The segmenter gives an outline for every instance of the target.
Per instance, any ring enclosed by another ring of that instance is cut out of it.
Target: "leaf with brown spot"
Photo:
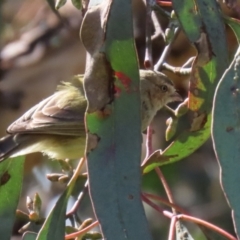
[[[218,82],[228,65],[228,53],[226,48],[227,44],[225,33],[225,28],[222,16],[215,0],[172,0],[174,10],[184,32],[192,44],[193,42],[198,50],[198,54],[193,63],[192,68],[192,72],[190,76],[190,84],[188,96],[189,97],[187,113],[179,117],[176,132],[173,140],[166,149],[162,153],[163,156],[175,156],[173,157],[169,157],[169,161],[154,163],[145,168],[144,172],[148,172],[152,170],[157,166],[172,163],[183,159],[188,156],[204,144],[207,139],[209,139],[211,130],[211,115],[213,99],[216,87]],[[194,116],[194,112],[198,112],[198,116]]]
[[[96,146],[87,156],[88,171],[91,199],[94,206],[94,211],[100,224],[104,239],[126,240],[139,239],[149,240],[152,239],[145,214],[141,198],[141,173],[139,169],[141,157],[141,107],[139,81],[139,72],[133,33],[133,27],[132,8],[131,1],[113,0],[106,0],[97,6],[92,6],[86,14],[81,31],[81,35],[89,57],[86,68],[87,72],[85,84],[86,95],[89,101],[89,108],[86,115],[86,121],[88,132],[88,136],[96,134],[100,139]],[[111,111],[101,119],[97,114],[97,111],[103,111],[104,114],[109,105]],[[88,145],[92,139],[89,138]],[[103,61],[107,61],[108,65]]]
[[[8,172],[9,171],[7,171],[3,173],[0,179],[0,185],[2,185],[6,184],[9,180],[11,176],[10,175]]]

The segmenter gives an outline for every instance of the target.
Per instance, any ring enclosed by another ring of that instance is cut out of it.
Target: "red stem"
[[[237,238],[232,235],[224,230],[208,222],[198,218],[190,216],[186,214],[179,214],[177,215],[168,211],[164,210],[163,209],[159,207],[145,196],[144,194],[141,194],[142,200],[146,203],[150,205],[152,207],[158,212],[171,219],[174,218],[175,218],[178,220],[182,220],[195,223],[206,227],[212,230],[229,239],[230,240],[237,240]],[[171,228],[170,229],[171,231]]]
[[[172,213],[167,211],[163,211],[163,213],[165,216],[170,218],[175,217],[179,220],[181,220],[181,219],[185,221],[192,222],[206,227],[212,230],[229,239],[230,240],[236,240],[238,239],[224,230],[218,227],[217,226],[210,223],[201,219],[197,218],[184,214],[175,215]]]
[[[176,216],[175,216],[171,218],[171,222],[169,231],[169,235],[168,240],[175,240],[175,228],[177,220],[178,220]]]
[[[152,139],[153,131],[151,126],[148,126],[147,131],[146,146],[146,159],[150,157],[149,156],[153,153],[152,143]]]
[[[160,6],[165,7],[172,7],[172,2],[166,1],[162,1],[158,0],[157,2]]]
[[[159,201],[160,202],[175,209],[179,212],[186,214],[188,214],[185,210],[173,203],[171,203],[167,200],[159,196],[153,194],[147,193],[143,193],[144,196],[153,200]]]
[[[79,231],[69,234],[65,236],[65,240],[70,239],[76,238],[80,236],[81,235],[85,234],[86,233],[94,227],[98,225],[99,223],[100,222],[96,221],[95,222],[91,224],[85,228]]]

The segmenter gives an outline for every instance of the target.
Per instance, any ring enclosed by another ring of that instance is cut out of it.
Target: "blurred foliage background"
[[[8,0],[0,2],[1,17],[0,42],[0,136],[4,136],[7,126],[32,106],[55,91],[57,84],[61,81],[69,79],[74,74],[84,73],[85,61],[85,53],[79,37],[79,29],[82,18],[81,12],[72,6],[70,1],[59,11],[62,18],[60,19],[54,14],[45,0]],[[162,167],[164,173],[172,190],[176,203],[187,210],[190,214],[213,223],[232,233],[233,229],[230,210],[222,192],[219,181],[219,168],[212,149],[212,143],[210,139],[197,151],[186,159],[171,165]],[[26,211],[26,196],[33,197],[37,191],[43,200],[43,215],[46,215],[64,188],[64,184],[50,182],[45,176],[48,172],[61,172],[59,162],[50,160],[40,154],[31,154],[26,157],[24,184],[19,209]],[[143,61],[145,50],[145,10],[143,1],[133,0],[134,18],[134,31],[140,66],[143,67]],[[183,33],[180,33],[172,48],[168,61],[172,66],[181,66],[192,56],[196,54],[195,50],[188,42]],[[163,110],[157,115],[152,124],[154,131],[154,149],[164,148],[167,144],[164,137],[167,115]],[[158,239],[159,231],[168,231],[169,221],[147,206],[146,210],[153,233],[154,239]],[[145,191],[158,193],[165,198],[164,191],[154,171],[143,177],[143,187]],[[172,78],[182,96],[186,97],[189,78],[177,76],[168,72],[164,72]],[[153,57],[155,61],[159,58],[164,47],[164,40],[159,36],[153,39]],[[237,47],[237,42],[231,30],[226,27],[229,52],[232,57]],[[93,216],[88,196],[87,196],[79,210],[84,218]],[[236,18],[240,18],[240,0],[232,11],[221,3],[225,13]],[[18,229],[25,223],[17,220],[12,239],[18,239]],[[189,228],[195,233],[200,232],[194,225],[189,224]],[[162,23],[165,28],[168,23],[166,19],[162,18]],[[143,157],[145,152],[144,141],[143,143]],[[202,235],[199,239],[203,239]]]

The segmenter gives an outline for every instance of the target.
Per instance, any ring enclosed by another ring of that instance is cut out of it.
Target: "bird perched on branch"
[[[84,114],[87,106],[87,102],[85,98],[82,80],[82,76],[79,75],[74,77],[72,83],[64,83],[58,87],[56,92],[33,107],[17,120],[10,125],[7,130],[8,135],[0,139],[0,162],[7,158],[26,154],[34,152],[41,152],[48,155],[50,158],[59,159],[76,159],[83,156],[85,145],[85,137]],[[168,103],[175,101],[181,101],[181,97],[176,91],[171,80],[161,73],[148,70],[140,70],[140,83],[142,107],[142,131],[144,131],[150,123],[158,110]]]

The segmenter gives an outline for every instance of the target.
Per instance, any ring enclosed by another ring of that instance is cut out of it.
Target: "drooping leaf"
[[[239,191],[240,173],[240,168],[239,160],[240,152],[240,95],[239,91],[240,87],[240,50],[239,48],[235,58],[221,79],[217,88],[214,103],[213,115],[212,132],[215,152],[221,169],[221,178],[222,186],[231,208],[232,208],[236,232],[239,239],[240,233],[240,207],[239,203],[240,199]]]
[[[22,187],[23,174],[24,166],[24,157],[18,157],[16,158],[12,158],[6,160],[0,164],[0,217],[1,221],[0,226],[0,235],[2,240],[9,240],[11,237],[13,226],[15,221],[16,211],[21,191]]]
[[[192,72],[190,78],[188,113],[179,118],[174,141],[160,154],[157,152],[151,156],[150,164],[144,166],[144,173],[151,171],[157,166],[174,162],[182,159],[188,156],[201,146],[210,136],[211,118],[211,114],[213,98],[216,86],[223,73],[228,65],[228,56],[227,47],[222,47],[227,45],[223,20],[215,0],[182,0],[184,1],[173,0],[173,6],[184,32],[190,41],[195,44],[198,51],[198,55],[195,60],[192,67]]]

